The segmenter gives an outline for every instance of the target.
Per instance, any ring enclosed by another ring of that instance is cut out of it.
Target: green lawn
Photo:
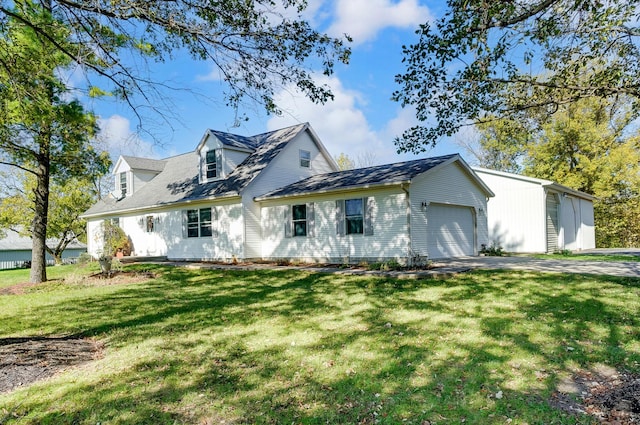
[[[58,282],[24,295],[0,296],[0,338],[42,335],[88,335],[105,343],[104,358],[0,397],[0,424],[176,424],[261,423],[270,424],[315,423],[449,424],[453,423],[490,424],[589,424],[588,417],[573,417],[551,407],[547,401],[560,380],[578,369],[603,364],[640,373],[640,279],[516,272],[474,272],[446,280],[398,280],[310,273],[298,271],[202,271],[154,266],[160,277],[147,282],[129,285],[91,286],[84,283],[77,270],[69,283]]]
[[[575,254],[533,254],[532,257],[543,259],[565,260],[586,261],[618,262],[640,262],[640,255],[616,254]]]

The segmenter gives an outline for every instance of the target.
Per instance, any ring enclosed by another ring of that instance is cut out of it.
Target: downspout
[[[412,261],[412,244],[411,221],[411,213],[410,194],[409,190],[406,188],[404,182],[400,186],[401,190],[405,193],[406,215],[407,219],[407,231],[409,240],[407,252],[407,265],[411,266],[414,264],[410,264]]]

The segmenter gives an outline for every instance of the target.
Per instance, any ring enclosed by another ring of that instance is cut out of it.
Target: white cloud
[[[126,118],[116,114],[109,117],[99,119],[98,123],[100,130],[97,137],[98,143],[103,144],[102,148],[108,151],[114,161],[121,155],[128,155],[141,157],[154,158],[158,155],[154,154],[153,144],[142,139],[136,132],[131,129],[130,121]]]
[[[427,7],[419,4],[418,0],[403,0],[396,2],[389,0],[336,0],[335,15],[335,21],[328,30],[329,34],[339,37],[346,33],[352,37],[355,45],[374,40],[378,32],[388,27],[405,28],[416,28],[423,23],[432,20],[432,15]]]
[[[323,105],[313,103],[300,94],[296,95],[293,91],[283,91],[276,96],[276,102],[284,111],[284,115],[272,118],[266,123],[269,131],[303,122],[309,122],[331,155],[336,156],[343,152],[355,160],[365,157],[377,163],[388,163],[402,160],[395,154],[395,148],[391,141],[393,137],[388,137],[391,130],[385,129],[381,134],[372,129],[365,115],[360,107],[363,103],[363,96],[359,93],[345,88],[337,77],[319,77],[315,83],[329,85],[334,93],[335,99]],[[394,127],[402,125],[400,121],[393,120]]]

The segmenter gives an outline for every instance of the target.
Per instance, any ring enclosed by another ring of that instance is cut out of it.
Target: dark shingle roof
[[[226,146],[238,148],[251,151],[255,150],[258,146],[259,142],[255,138],[256,136],[252,137],[248,137],[214,130],[208,130],[209,133],[212,134],[220,140],[220,142]]]
[[[370,167],[316,175],[273,191],[257,198],[261,200],[266,199],[346,189],[407,182],[416,176],[450,160],[458,156],[457,154],[449,155]]]
[[[250,137],[255,146],[254,151],[223,180],[203,184],[199,183],[199,161],[197,152],[191,152],[166,159],[164,170],[132,195],[119,200],[109,197],[97,203],[84,213],[83,216],[102,215],[141,208],[172,204],[191,201],[240,195],[241,191],[276,157],[287,144],[308,127],[306,123]]]

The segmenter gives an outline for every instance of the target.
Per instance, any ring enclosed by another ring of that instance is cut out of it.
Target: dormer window
[[[205,166],[206,168],[206,178],[209,179],[218,177],[217,172],[217,156],[215,150],[211,150],[206,152]]]
[[[122,196],[126,196],[127,192],[127,177],[126,172],[122,172],[120,173],[119,174],[119,181],[121,194]]]

